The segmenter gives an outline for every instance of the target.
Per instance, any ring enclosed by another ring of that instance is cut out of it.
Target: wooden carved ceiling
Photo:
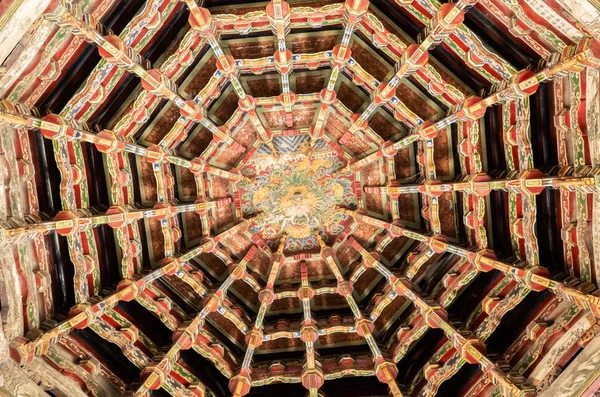
[[[50,1],[4,65],[0,82],[0,151],[2,162],[0,221],[1,306],[0,361],[12,360],[51,395],[215,396],[308,395],[479,396],[594,395],[600,375],[600,364],[594,362],[600,305],[597,289],[600,278],[600,98],[600,12],[594,0],[580,4],[571,0],[490,0],[302,1],[231,4],[224,0],[199,4],[194,0]],[[52,370],[56,380],[38,378]]]

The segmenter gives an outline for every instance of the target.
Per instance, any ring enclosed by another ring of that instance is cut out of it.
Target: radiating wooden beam
[[[583,308],[589,310],[595,317],[600,318],[600,297],[580,291],[563,282],[556,281],[550,278],[548,270],[539,266],[530,266],[522,268],[513,265],[496,259],[493,251],[488,250],[474,251],[446,242],[439,238],[428,236],[417,231],[405,228],[398,223],[391,223],[368,216],[354,211],[342,209],[341,211],[353,217],[356,221],[361,222],[385,229],[394,237],[402,236],[425,243],[436,252],[449,252],[464,257],[480,271],[485,272],[497,270],[514,279],[525,284],[533,291],[541,291],[547,288],[554,293],[559,294]]]
[[[239,108],[248,114],[250,120],[258,134],[259,139],[266,144],[270,144],[272,135],[264,126],[256,112],[256,100],[245,92],[245,91],[239,79],[239,70],[236,62],[232,56],[225,54],[220,44],[216,27],[213,22],[209,9],[199,7],[195,0],[182,0],[188,7],[190,11],[190,16],[189,20],[191,27],[207,40],[213,51],[217,59],[217,69],[231,82],[234,92],[239,96]]]
[[[106,310],[113,308],[121,301],[130,301],[136,298],[147,286],[163,276],[176,274],[184,263],[203,252],[209,252],[215,244],[214,239],[209,239],[201,245],[185,253],[176,259],[172,257],[161,263],[161,266],[137,279],[125,279],[120,282],[116,292],[94,304],[83,304],[77,305],[71,309],[71,316],[54,328],[44,333],[36,339],[31,341],[24,337],[15,338],[10,344],[10,353],[13,360],[22,365],[31,361],[35,357],[45,354],[51,344],[56,343],[62,335],[69,333],[74,329],[82,329],[87,327],[97,318],[103,315]]]
[[[234,397],[241,397],[248,394],[252,385],[252,379],[251,375],[252,371],[251,363],[255,350],[262,344],[264,335],[263,322],[267,310],[274,300],[275,296],[273,288],[280,269],[285,261],[285,257],[283,253],[286,243],[286,236],[284,235],[281,240],[277,251],[273,258],[266,286],[259,294],[259,299],[261,303],[252,329],[246,336],[247,347],[242,364],[237,375],[231,378],[229,384],[229,388]]]
[[[73,122],[68,122],[58,115],[48,115],[41,118],[26,114],[16,114],[0,111],[0,123],[7,123],[15,126],[27,128],[39,128],[43,136],[48,139],[55,140],[62,138],[81,141],[94,144],[98,150],[104,153],[117,152],[126,152],[141,156],[155,164],[166,162],[189,169],[194,173],[206,172],[229,180],[236,183],[241,177],[237,171],[227,171],[207,164],[205,160],[198,158],[191,160],[178,156],[169,154],[157,145],[146,147],[125,141],[115,135],[113,131],[104,130],[96,134]]]
[[[169,378],[169,374],[173,366],[179,358],[180,351],[190,349],[193,345],[201,329],[204,325],[206,318],[209,314],[215,312],[222,306],[227,294],[228,290],[235,280],[238,280],[245,276],[245,270],[248,263],[255,255],[257,251],[256,247],[252,246],[241,261],[233,268],[231,272],[225,280],[213,294],[207,299],[204,307],[194,318],[190,323],[183,326],[173,336],[174,343],[159,362],[153,365],[147,366],[141,373],[142,385],[132,394],[137,397],[146,397],[150,395],[151,391],[160,389]]]
[[[354,239],[350,236],[349,240],[353,247],[359,252],[363,259],[362,267],[373,268],[386,278],[391,288],[399,295],[411,301],[424,318],[427,325],[431,328],[442,330],[464,360],[471,364],[478,364],[482,370],[497,384],[501,387],[504,396],[522,397],[534,395],[534,390],[531,386],[514,383],[495,363],[485,356],[485,346],[473,335],[462,333],[449,322],[446,310],[436,303],[426,299],[416,292],[409,278],[394,275]]]
[[[324,127],[330,106],[337,100],[335,90],[335,86],[342,69],[351,57],[350,42],[352,34],[363,15],[367,12],[369,5],[369,0],[363,0],[357,1],[353,0],[345,0],[344,27],[344,31],[340,45],[335,46],[332,52],[333,58],[331,66],[332,70],[326,87],[319,94],[321,103],[315,124],[311,129],[310,135],[313,140],[312,145],[318,139],[324,137]]]
[[[417,69],[425,66],[428,61],[428,51],[431,46],[438,43],[446,36],[456,29],[462,22],[464,18],[464,8],[473,2],[473,0],[460,0],[456,3],[448,3],[443,5],[438,11],[432,20],[430,29],[427,31],[423,40],[419,45],[415,44],[408,46],[403,55],[397,71],[393,77],[386,83],[382,83],[376,89],[372,100],[364,111],[359,115],[355,115],[353,123],[346,133],[339,140],[340,144],[344,144],[355,132],[361,129],[365,129],[369,118],[378,107],[391,100],[401,80]]]
[[[178,94],[175,84],[171,81],[158,69],[147,70],[145,60],[123,41],[120,37],[112,35],[104,36],[104,29],[90,14],[78,15],[68,4],[59,7],[53,14],[47,14],[46,19],[54,22],[61,27],[69,27],[74,35],[79,35],[98,46],[100,55],[108,62],[126,70],[140,77],[143,88],[153,94],[170,100],[179,108],[183,116],[200,123],[210,131],[219,142],[225,142],[235,150],[243,152],[245,148],[233,140],[229,135],[214,124],[210,119],[205,116],[202,108],[192,101],[186,101]]]
[[[473,97],[467,98],[459,110],[444,118],[434,123],[430,122],[424,123],[417,132],[423,137],[435,137],[439,131],[459,120],[476,120],[484,116],[487,108],[497,103],[513,101],[532,95],[537,91],[539,84],[548,81],[569,71],[579,71],[586,67],[593,68],[600,68],[600,42],[596,39],[583,39],[576,45],[571,47],[573,51],[566,51],[562,53],[557,62],[536,73],[526,69],[516,74],[506,86],[485,98]]]
[[[580,70],[586,67],[595,68],[600,67],[600,41],[593,39],[584,39],[578,45],[573,47],[573,55],[567,51],[560,57],[558,62],[549,66],[538,73],[534,73],[528,70],[524,70],[515,75],[506,88],[501,89],[484,99],[477,97],[467,98],[459,110],[437,122],[425,122],[414,132],[397,142],[387,142],[376,152],[339,170],[338,172],[357,172],[369,164],[385,156],[393,156],[399,149],[409,145],[419,139],[431,139],[436,137],[439,131],[460,120],[476,120],[484,116],[487,108],[497,103],[511,101],[534,94],[541,83],[550,80],[567,72]],[[366,120],[363,113],[363,117],[356,120],[353,126],[356,131]],[[352,132],[352,127],[346,134],[348,138]],[[375,106],[373,101],[369,107]]]
[[[385,359],[372,333],[374,329],[373,321],[363,316],[352,294],[353,290],[353,284],[345,279],[341,273],[337,264],[334,258],[334,252],[332,248],[328,247],[322,238],[319,234],[315,234],[317,240],[321,248],[321,255],[336,279],[338,284],[336,290],[339,295],[345,298],[353,314],[356,324],[357,333],[364,338],[371,351],[375,365],[375,373],[379,381],[388,385],[391,393],[394,397],[401,397],[402,394],[396,382],[398,371],[396,365],[392,362]]]
[[[521,172],[514,178],[493,179],[484,173],[473,174],[457,179],[463,179],[458,181],[445,182],[433,179],[425,179],[420,183],[403,184],[398,181],[393,181],[386,186],[373,186],[364,188],[365,192],[372,193],[384,193],[394,196],[419,193],[432,196],[439,196],[448,192],[461,192],[478,196],[486,196],[495,190],[509,191],[519,194],[540,194],[545,188],[562,189],[569,191],[578,191],[586,193],[592,193],[600,191],[600,171],[592,170],[588,176],[547,176],[537,169],[529,169]]]
[[[139,209],[133,209],[127,206],[113,206],[104,214],[81,216],[75,211],[60,211],[54,219],[47,221],[27,224],[12,228],[4,228],[0,226],[0,242],[12,242],[22,238],[54,231],[63,236],[71,235],[89,227],[93,228],[105,224],[115,228],[121,228],[139,220],[153,218],[162,219],[182,213],[196,211],[202,211],[227,205],[233,202],[231,198],[201,203],[188,204],[166,205],[159,203],[153,208]]]
[[[321,364],[314,346],[318,339],[318,331],[315,320],[313,318],[311,312],[310,302],[315,295],[314,291],[311,286],[308,279],[308,271],[306,263],[302,261],[301,266],[301,286],[297,293],[297,297],[301,302],[303,310],[303,319],[300,331],[300,338],[305,344],[306,351],[305,362],[301,375],[301,381],[303,386],[308,390],[311,397],[317,397],[325,379]]]

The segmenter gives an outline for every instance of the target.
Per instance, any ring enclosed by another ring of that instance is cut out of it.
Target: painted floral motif
[[[324,148],[320,145],[310,146],[307,140],[297,140],[293,142],[287,142],[283,148],[281,141],[276,144],[281,154],[273,157],[270,153],[259,153],[249,161],[241,172],[249,178],[240,183],[242,203],[242,210],[245,216],[260,213],[264,215],[260,217],[253,231],[262,234],[263,239],[269,244],[271,239],[275,240],[280,233],[285,232],[288,236],[287,248],[293,251],[310,250],[318,245],[313,235],[315,231],[319,231],[331,239],[343,231],[349,220],[347,215],[336,212],[336,205],[347,207],[356,206],[356,198],[352,189],[352,180],[345,177],[335,176],[334,172],[344,164],[335,152]]]

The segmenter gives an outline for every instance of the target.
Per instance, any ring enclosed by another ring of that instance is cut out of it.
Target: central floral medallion
[[[259,213],[253,232],[259,233],[267,245],[271,245],[283,232],[288,236],[286,248],[291,251],[308,251],[319,246],[314,235],[317,231],[327,239],[334,238],[350,223],[347,215],[338,212],[335,206],[356,207],[356,197],[353,190],[353,176],[336,176],[335,171],[344,165],[338,154],[319,140],[312,148],[309,144],[309,137],[304,135],[275,137],[272,142],[279,154],[273,156],[265,146],[261,147],[241,170],[246,179],[240,183],[241,204],[244,217]]]

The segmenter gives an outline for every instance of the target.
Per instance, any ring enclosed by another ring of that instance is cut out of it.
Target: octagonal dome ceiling
[[[0,259],[0,372],[4,377],[1,393],[34,396],[385,396],[589,396],[597,394],[600,303],[597,291],[600,274],[600,144],[600,4],[595,0],[520,0],[272,1],[268,3],[174,0],[10,0],[0,6]]]

